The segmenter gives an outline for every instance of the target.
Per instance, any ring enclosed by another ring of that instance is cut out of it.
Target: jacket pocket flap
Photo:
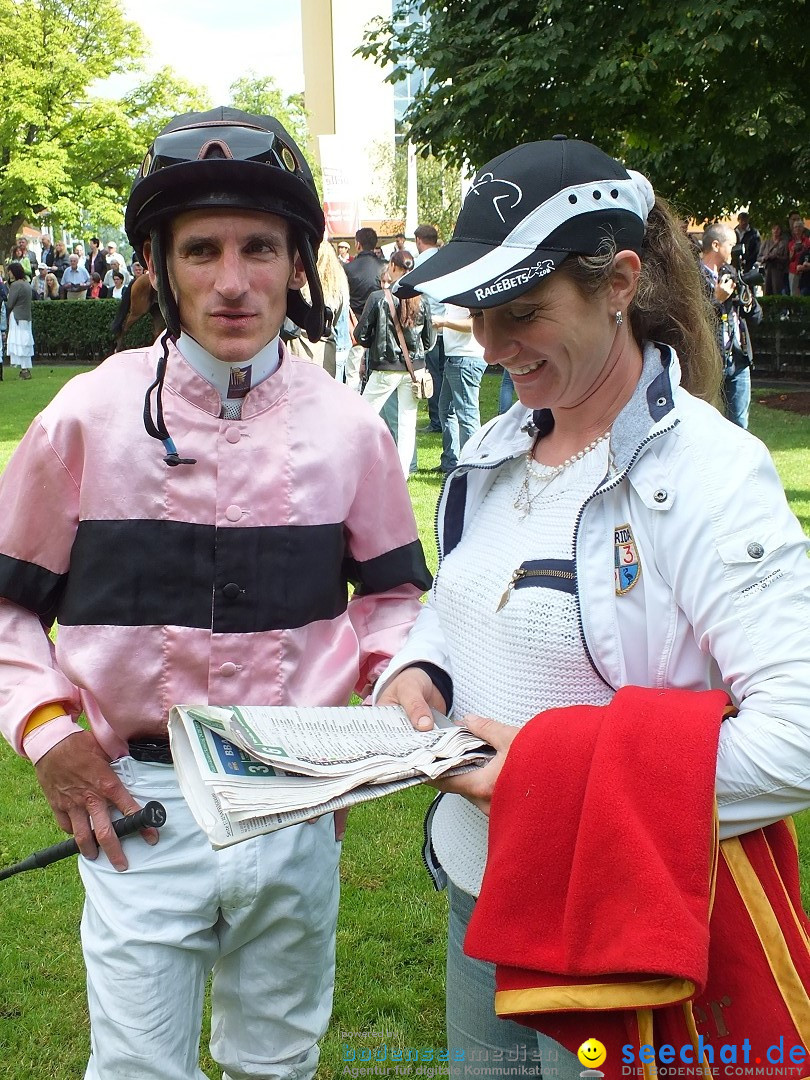
[[[745,529],[721,538],[718,543],[719,554],[726,565],[754,565],[761,562],[765,562],[784,545],[784,539],[779,533],[764,526],[751,525]]]

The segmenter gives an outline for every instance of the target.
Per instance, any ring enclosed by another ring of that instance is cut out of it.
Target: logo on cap
[[[554,262],[549,259],[544,259],[532,266],[520,268],[510,271],[497,279],[490,285],[475,290],[475,296],[480,301],[497,294],[509,291],[518,287],[524,286],[535,278],[542,278],[554,271]]]
[[[506,209],[511,210],[517,208],[523,197],[523,193],[520,187],[512,182],[494,177],[493,172],[486,172],[472,182],[469,194],[480,196],[482,187],[490,188],[487,194],[491,195],[493,206],[504,224],[505,220],[499,203],[510,198],[512,203],[507,204]]]

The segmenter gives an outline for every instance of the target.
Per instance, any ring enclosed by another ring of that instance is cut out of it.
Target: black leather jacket
[[[403,372],[407,370],[386,298],[387,290],[379,289],[370,294],[354,331],[355,341],[368,349],[368,370],[375,370]],[[425,351],[433,347],[436,337],[429,307],[425,299],[421,297],[418,316],[413,327],[403,327],[403,335],[409,351],[413,369],[423,368],[425,363]],[[398,301],[394,297],[394,306],[398,309]]]

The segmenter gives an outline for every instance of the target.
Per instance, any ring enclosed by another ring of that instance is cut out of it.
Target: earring
[[[623,326],[623,315],[621,311],[617,310],[615,314],[615,320],[617,328]]]

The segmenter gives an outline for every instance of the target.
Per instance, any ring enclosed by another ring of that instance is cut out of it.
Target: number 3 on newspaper
[[[637,583],[641,575],[641,566],[638,552],[630,524],[624,524],[615,528],[614,557],[614,575],[616,595],[620,596],[629,592]]]

